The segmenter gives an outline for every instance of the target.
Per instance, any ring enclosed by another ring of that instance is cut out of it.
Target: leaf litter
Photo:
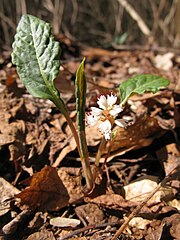
[[[95,105],[98,96],[102,94],[118,93],[117,86],[124,80],[134,75],[146,73],[160,75],[170,79],[171,83],[168,89],[154,95],[148,93],[142,96],[135,95],[128,101],[125,111],[125,118],[130,120],[130,126],[126,129],[117,128],[113,144],[105,149],[101,162],[107,161],[100,175],[101,179],[91,195],[87,197],[83,190],[83,180],[81,176],[80,161],[73,138],[64,118],[49,101],[32,98],[24,89],[17,76],[13,66],[7,66],[7,61],[0,70],[1,110],[0,123],[1,163],[0,161],[1,176],[3,180],[3,192],[7,192],[1,201],[2,208],[6,209],[1,215],[2,220],[1,225],[2,229],[8,229],[8,223],[14,224],[15,214],[23,213],[26,221],[20,216],[16,223],[16,228],[12,231],[4,233],[4,238],[9,235],[14,239],[59,239],[69,234],[76,239],[101,239],[102,235],[107,237],[112,236],[118,228],[114,223],[119,224],[124,219],[138,206],[139,202],[137,198],[133,197],[126,199],[124,188],[128,189],[133,184],[138,182],[137,191],[133,187],[133,195],[144,197],[145,192],[138,192],[146,187],[147,192],[152,191],[144,184],[151,184],[149,175],[157,178],[156,184],[174,168],[178,168],[180,151],[178,142],[179,136],[180,115],[179,110],[180,105],[179,72],[178,62],[172,61],[176,56],[169,58],[168,67],[163,62],[157,66],[158,54],[152,52],[132,51],[111,51],[99,49],[92,49],[86,48],[81,51],[81,56],[87,57],[86,64],[87,92],[87,104],[86,109]],[[131,221],[127,229],[123,232],[124,239],[153,239],[154,236],[165,239],[169,236],[178,239],[179,214],[178,209],[179,179],[177,171],[166,187],[166,191],[162,189],[164,198],[152,199],[150,203],[142,208],[138,216]],[[64,57],[63,66],[56,81],[58,87],[61,91],[75,124],[76,119],[74,89],[74,74],[79,63]],[[101,135],[96,128],[92,129],[87,128],[87,140],[90,151],[90,158],[93,163],[97,147],[100,142]],[[32,219],[37,222],[36,214],[42,215],[38,224],[38,230],[28,223]],[[59,219],[69,219],[68,223],[62,226],[58,223],[50,224]],[[14,196],[21,199],[21,203],[9,200]],[[76,231],[72,229],[74,219],[77,224]],[[9,201],[8,205],[4,207],[4,201]],[[147,183],[137,180],[143,178]],[[108,228],[102,226],[107,223]],[[29,210],[32,214],[29,219]],[[29,187],[23,186],[28,183]]]

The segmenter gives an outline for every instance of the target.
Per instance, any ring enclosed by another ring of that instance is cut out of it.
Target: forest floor
[[[102,94],[118,93],[118,87],[122,82],[130,77],[140,74],[151,74],[163,76],[171,81],[168,88],[155,94],[147,93],[142,96],[135,95],[129,100],[123,113],[124,117],[132,122],[129,127],[120,129],[113,143],[105,149],[101,161],[100,168],[97,173],[98,179],[94,191],[89,195],[84,193],[83,189],[84,179],[82,175],[81,164],[73,137],[64,117],[49,100],[35,99],[28,93],[19,79],[15,67],[11,64],[10,52],[3,52],[0,56],[0,189],[0,239],[25,240],[38,240],[89,239],[93,240],[112,239],[114,235],[131,214],[136,212],[135,216],[123,229],[118,239],[143,239],[147,240],[164,239],[180,239],[180,211],[179,191],[180,181],[179,177],[180,147],[180,57],[176,52],[158,52],[158,48],[153,50],[115,50],[111,51],[95,48],[79,47],[66,39],[62,40],[62,56],[60,73],[55,84],[68,108],[72,119],[76,125],[75,87],[74,83],[76,71],[83,57],[86,57],[85,69],[87,84],[87,98],[86,105],[87,113],[91,106],[96,106],[97,98]],[[102,137],[96,126],[86,129],[88,146],[91,164],[93,164],[100,141]],[[136,211],[138,206],[148,197],[162,180],[163,184],[150,199]]]

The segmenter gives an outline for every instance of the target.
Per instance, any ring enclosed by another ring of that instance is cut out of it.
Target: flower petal
[[[107,120],[103,122],[99,125],[99,128],[101,132],[104,136],[106,140],[109,140],[111,137],[111,127],[112,127],[110,122],[111,121]]]
[[[97,102],[97,103],[101,109],[106,110],[107,108],[107,100],[105,96],[103,95],[101,95]]]
[[[124,119],[116,119],[115,122],[116,125],[120,127],[125,128],[127,125]]]
[[[107,103],[108,107],[112,107],[116,102],[117,100],[117,96],[115,96],[111,94],[112,95],[107,95]]]
[[[91,114],[98,117],[99,116],[101,115],[103,110],[96,107],[91,107]]]
[[[97,122],[98,119],[91,114],[86,116],[86,121],[89,126],[94,126]]]
[[[113,108],[108,112],[113,116],[117,116],[121,111],[122,113],[123,108],[119,105],[114,105]]]

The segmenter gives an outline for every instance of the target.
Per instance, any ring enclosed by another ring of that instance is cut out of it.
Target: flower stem
[[[104,136],[101,140],[98,150],[96,157],[95,163],[95,167],[96,165],[98,168],[100,160],[100,159],[102,155],[104,148],[106,144],[106,140]]]
[[[86,181],[86,189],[87,187],[86,191],[89,192],[92,190],[94,183],[93,177],[90,165],[89,158],[88,150],[87,145],[85,131],[79,131],[80,148],[81,150],[82,156],[81,160],[82,162],[82,166],[84,173]]]
[[[85,131],[81,131],[79,132],[79,136],[73,123],[68,113],[68,111],[66,107],[62,101],[60,100],[62,99],[58,99],[56,100],[58,101],[54,102],[57,108],[59,109],[66,119],[67,122],[70,128],[76,142],[77,147],[80,157],[84,174],[86,181],[87,192],[88,191],[90,191],[93,187],[93,178],[88,157],[88,151],[86,141]]]
[[[64,116],[65,117],[68,124],[74,137],[77,147],[80,157],[81,158],[82,156],[80,146],[78,135],[74,125],[68,113],[68,111],[66,107],[61,99],[56,99],[56,101],[54,101],[54,103],[56,106]]]

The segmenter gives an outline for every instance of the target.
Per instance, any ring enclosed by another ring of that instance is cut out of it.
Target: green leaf
[[[84,70],[84,64],[85,60],[84,58],[80,65],[77,71],[76,76],[75,84],[76,88],[76,107],[77,113],[78,127],[80,131],[84,131],[85,129],[85,110],[86,92],[86,82]]]
[[[127,102],[128,98],[132,96],[134,94],[142,94],[145,92],[151,92],[155,93],[161,89],[166,88],[169,84],[169,80],[159,76],[155,76],[147,74],[143,75],[138,75],[132,78],[130,78],[121,84],[119,88],[121,100],[121,105],[123,105]]]
[[[61,51],[59,42],[56,42],[51,32],[51,26],[47,23],[33,16],[29,15],[23,15],[18,25],[14,43],[13,44],[12,62],[17,66],[17,71],[19,75],[20,79],[24,84],[28,91],[35,97],[49,99],[54,102],[55,102],[60,98],[59,93],[54,86],[53,81],[57,76],[59,71],[60,63],[59,57]]]

